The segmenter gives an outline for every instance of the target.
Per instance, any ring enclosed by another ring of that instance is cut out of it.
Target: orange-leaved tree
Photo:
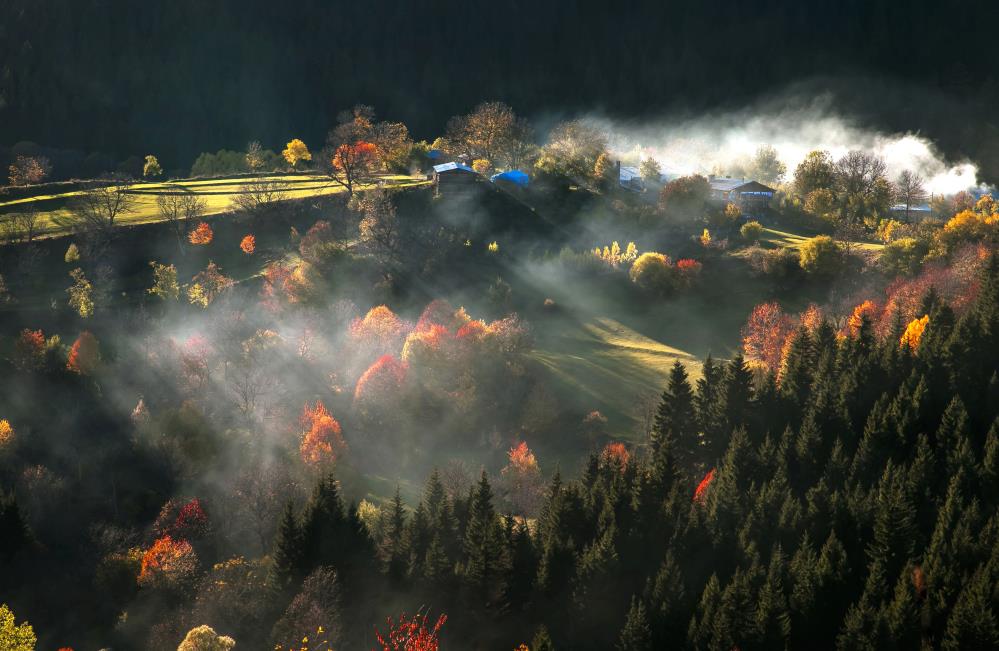
[[[200,222],[196,227],[196,228],[189,233],[188,238],[189,242],[193,245],[206,245],[212,242],[214,234],[212,228],[205,222]]]
[[[255,251],[256,243],[254,234],[248,234],[242,238],[240,244],[240,248],[242,252],[248,255],[252,255]]]
[[[780,369],[785,343],[794,331],[793,322],[783,311],[777,302],[769,302],[756,305],[742,330],[743,349],[747,359],[762,362],[771,371],[776,373]]]
[[[920,318],[913,319],[907,326],[900,339],[900,347],[907,348],[912,352],[916,352],[929,321],[929,316],[925,315]]]
[[[23,329],[15,343],[13,359],[14,366],[22,371],[37,370],[44,364],[46,341],[42,330]]]
[[[98,368],[101,359],[98,340],[88,331],[82,331],[73,344],[68,355],[67,368],[72,372],[82,375],[90,375]]]
[[[164,535],[156,540],[150,548],[143,554],[138,582],[141,586],[160,587],[174,587],[184,583],[193,577],[197,569],[197,556],[191,544],[185,540],[175,539],[169,535]]]
[[[300,420],[303,430],[300,446],[300,454],[303,462],[309,466],[316,467],[325,466],[336,462],[346,450],[347,446],[342,436],[341,424],[336,420],[321,401],[317,400],[314,406],[305,405]]]
[[[630,454],[624,443],[618,442],[609,442],[603,449],[600,455],[600,465],[622,472],[627,468],[630,460]]]
[[[352,196],[356,184],[368,178],[375,168],[378,158],[378,150],[374,144],[364,141],[357,141],[353,143],[344,143],[337,146],[330,157],[328,173],[333,181],[346,189],[348,195]]]

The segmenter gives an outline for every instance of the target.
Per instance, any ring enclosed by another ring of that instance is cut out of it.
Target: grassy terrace
[[[800,249],[801,245],[813,236],[802,235],[770,228],[763,228],[763,234],[760,239],[760,243],[773,248],[784,247],[795,249]],[[883,248],[883,244],[868,242],[855,241],[850,244],[863,252],[873,252],[878,251]]]
[[[229,210],[233,196],[250,191],[252,183],[271,182],[275,184],[279,200],[296,199],[345,192],[344,188],[330,182],[326,177],[304,174],[295,175],[247,176],[207,179],[185,179],[162,182],[138,182],[128,186],[128,191],[136,196],[136,210],[120,219],[120,225],[133,225],[161,221],[156,201],[159,195],[192,191],[207,203],[206,215],[218,214]],[[58,237],[66,233],[55,224],[54,218],[67,215],[73,198],[80,195],[80,190],[56,194],[42,194],[8,201],[0,202],[0,214],[23,211],[32,208],[38,208],[40,219],[39,229],[44,237]],[[384,175],[376,180],[391,187],[408,187],[428,183],[423,178],[403,175]],[[360,190],[375,187],[373,183],[356,187]]]

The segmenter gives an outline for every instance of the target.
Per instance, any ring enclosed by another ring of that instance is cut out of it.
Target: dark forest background
[[[293,137],[319,142],[339,111],[359,101],[374,105],[384,117],[405,122],[416,137],[431,138],[442,132],[446,116],[464,112],[483,99],[502,99],[543,127],[547,118],[594,110],[618,118],[649,118],[745,106],[772,99],[832,93],[843,112],[879,129],[923,131],[954,158],[969,156],[981,162],[987,180],[999,176],[999,158],[989,153],[999,141],[991,107],[999,97],[994,36],[997,7],[987,0],[951,1],[844,0],[705,2],[555,2],[538,0],[385,2],[243,0],[239,2],[96,0],[1,0],[0,5],[0,146],[25,141],[122,157],[155,152],[167,168],[187,167],[200,151],[242,147],[252,138],[274,148]]]

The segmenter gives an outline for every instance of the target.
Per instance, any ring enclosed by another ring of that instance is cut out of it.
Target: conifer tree
[[[694,461],[697,457],[699,444],[693,394],[686,368],[677,360],[671,368],[667,388],[662,394],[656,414],[652,440],[654,471],[665,486],[669,487],[673,481],[671,475],[675,468],[682,471],[688,477],[692,474]]]
[[[555,651],[555,647],[550,636],[547,628],[543,625],[537,629],[530,646],[531,651]]]
[[[406,537],[406,515],[398,485],[396,491],[387,513],[387,525],[385,529],[385,536],[381,545],[381,552],[385,566],[385,570],[391,580],[397,583],[404,577],[407,569],[409,554]]]
[[[948,651],[983,650],[999,648],[999,622],[994,607],[995,577],[982,567],[965,586],[958,597],[948,620],[941,647]]]
[[[633,595],[624,626],[620,634],[616,647],[617,651],[652,651],[653,647],[652,636],[645,607],[641,600]]]
[[[488,603],[497,588],[497,582],[502,572],[503,549],[499,523],[492,503],[493,493],[484,470],[471,498],[468,523],[465,533],[465,553],[464,576],[467,583],[478,597],[484,602]]]

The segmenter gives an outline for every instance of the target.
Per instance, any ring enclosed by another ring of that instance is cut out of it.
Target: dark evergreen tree
[[[667,388],[662,394],[655,418],[652,440],[652,448],[654,471],[667,490],[675,479],[674,472],[681,471],[683,477],[689,477],[695,474],[694,462],[698,458],[700,444],[697,428],[697,420],[694,405],[694,396],[686,369],[682,363],[677,360],[671,368]]]
[[[465,530],[465,559],[463,573],[466,582],[476,596],[484,603],[489,603],[498,591],[504,557],[500,524],[497,518],[492,501],[494,496],[486,474],[484,470],[471,498],[468,524]]]
[[[641,600],[633,596],[624,626],[620,633],[616,647],[617,651],[650,651],[654,648],[651,631],[645,607]]]

